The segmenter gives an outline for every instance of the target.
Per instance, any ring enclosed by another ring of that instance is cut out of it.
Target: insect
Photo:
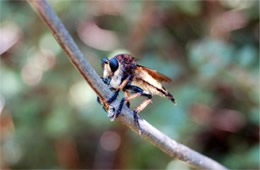
[[[134,110],[133,114],[134,120],[140,131],[140,126],[138,120],[138,113],[139,113],[152,102],[152,95],[158,95],[164,97],[170,100],[175,104],[176,102],[172,94],[162,86],[161,82],[170,82],[171,80],[170,78],[154,70],[141,65],[137,64],[136,59],[130,55],[126,54],[119,54],[110,59],[106,58],[102,59],[103,75],[102,79],[105,83],[111,86],[111,89],[115,92],[105,103],[109,105],[116,99],[120,91],[125,91],[125,97],[121,99],[120,103],[118,107],[115,111],[115,119],[120,115],[123,105],[126,104],[129,108],[130,104],[129,101],[137,97],[143,96],[147,98]]]

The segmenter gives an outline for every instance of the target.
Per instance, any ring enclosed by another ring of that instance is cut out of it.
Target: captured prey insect
[[[158,95],[167,98],[176,104],[176,102],[172,94],[168,91],[162,86],[161,82],[169,82],[172,80],[164,75],[156,71],[141,65],[137,64],[136,59],[130,55],[126,54],[115,55],[112,59],[105,58],[102,60],[103,74],[102,80],[103,80],[105,84],[110,85],[112,90],[114,90],[114,93],[109,100],[103,102],[105,106],[109,106],[117,97],[120,91],[125,91],[125,97],[121,99],[120,103],[114,115],[116,119],[120,115],[123,105],[125,104],[129,107],[130,105],[129,101],[137,97],[143,96],[147,98],[134,110],[133,114],[134,120],[140,131],[140,126],[138,120],[138,113],[140,112],[152,102],[152,95]]]

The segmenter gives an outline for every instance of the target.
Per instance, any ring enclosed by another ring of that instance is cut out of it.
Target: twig
[[[47,25],[55,37],[58,42],[67,54],[69,58],[74,65],[92,88],[101,99],[104,100],[108,99],[112,94],[110,90],[107,87],[101,80],[77,46],[63,24],[50,6],[46,0],[28,0],[29,3],[35,10]],[[200,169],[208,169],[225,170],[226,168],[220,164],[213,160],[197,152],[196,152],[185,146],[176,142],[155,128],[143,119],[142,118],[139,122],[143,132],[140,136],[154,145],[163,151],[171,157],[176,158],[183,161],[187,163],[191,166]],[[123,107],[122,113],[117,119],[138,134],[139,130],[135,125],[133,118],[133,113],[128,107]],[[118,106],[119,102],[117,99],[112,105],[115,107]]]

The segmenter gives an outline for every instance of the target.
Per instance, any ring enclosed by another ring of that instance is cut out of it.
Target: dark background
[[[259,0],[210,0],[200,1],[196,0],[180,1],[74,1],[55,1],[50,2],[78,45],[97,72],[102,76],[101,59],[123,52],[130,52],[137,58],[139,63],[157,70],[173,79],[170,84],[165,85],[175,96],[178,103],[176,107],[169,101],[159,97],[154,97],[153,102],[141,113],[142,117],[166,134],[191,148],[216,160],[231,169],[259,169]],[[96,101],[96,95],[72,65],[45,25],[25,1],[1,1],[0,47],[1,61],[0,87],[1,165],[3,169],[67,168],[88,169],[98,168],[119,169],[137,168],[142,169],[190,169],[187,165],[177,160],[172,160],[162,152],[116,121],[111,123],[102,108]],[[133,107],[141,102],[140,98],[134,102]]]

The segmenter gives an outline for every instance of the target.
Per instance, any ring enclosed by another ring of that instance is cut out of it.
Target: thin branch
[[[50,6],[46,0],[28,0],[29,3],[43,20],[47,25],[51,31],[58,42],[67,54],[71,61],[81,74],[91,87],[102,100],[107,100],[112,93],[108,88],[103,82],[95,71],[90,65],[87,60],[79,49],[66,29],[63,24]],[[161,132],[155,128],[147,122],[142,119],[139,121],[143,132],[140,136],[151,143],[170,156],[170,157],[179,159],[187,163],[191,166],[200,169],[208,169],[225,170],[226,168],[220,164],[213,160],[199,153],[192,150],[184,145],[178,143]],[[138,129],[135,125],[133,118],[133,111],[126,107],[123,107],[122,114],[116,119],[124,124],[138,134]],[[118,106],[119,102],[117,99],[112,105],[114,107]]]

